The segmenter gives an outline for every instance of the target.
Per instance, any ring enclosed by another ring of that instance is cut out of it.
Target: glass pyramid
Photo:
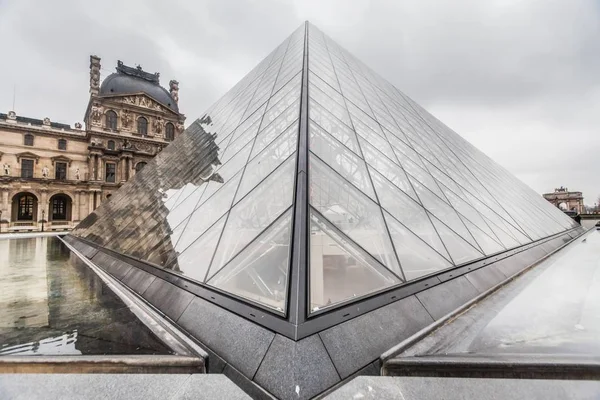
[[[106,248],[178,274],[190,282],[295,321],[349,302],[356,301],[475,260],[482,259],[576,227],[574,222],[317,29],[307,22],[294,32],[135,177],[77,227],[73,234]]]

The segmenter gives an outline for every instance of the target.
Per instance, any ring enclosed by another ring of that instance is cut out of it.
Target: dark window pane
[[[107,143],[107,148],[110,150],[115,150],[115,142],[111,140],[110,139]]]
[[[24,145],[29,146],[33,146],[34,144],[34,136],[30,134],[26,134],[24,137]]]
[[[113,130],[117,130],[117,115],[114,111],[110,110],[106,113],[106,128]]]
[[[66,150],[67,146],[67,141],[64,139],[59,139],[58,142],[58,149],[61,150]]]
[[[34,160],[24,159],[22,160],[21,161],[21,177],[24,178],[33,178],[34,174]]]
[[[26,194],[20,196],[18,203],[18,208],[17,219],[20,220],[33,221],[33,215],[35,202],[35,198],[33,196]]]
[[[66,180],[67,178],[67,164],[65,163],[56,163],[55,172],[55,179],[60,180]]]
[[[55,196],[52,200],[52,220],[67,220],[67,199],[63,196]]]
[[[114,184],[116,177],[116,164],[114,163],[106,163],[106,182],[113,182]]]
[[[172,123],[168,123],[166,124],[165,133],[165,140],[170,141],[174,140],[174,126]]]
[[[148,123],[146,118],[141,117],[141,118],[138,119],[137,124],[137,133],[143,135],[147,135],[147,127]]]

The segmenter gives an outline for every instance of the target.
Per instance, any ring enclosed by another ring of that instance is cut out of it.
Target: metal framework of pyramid
[[[138,174],[74,230],[72,234],[117,253],[173,273],[202,288],[202,297],[241,315],[258,308],[268,315],[261,323],[292,338],[298,338],[286,325],[324,327],[327,323],[306,323],[325,318],[342,305],[359,303],[439,273],[511,250],[576,227],[574,222],[309,23],[300,27]]]

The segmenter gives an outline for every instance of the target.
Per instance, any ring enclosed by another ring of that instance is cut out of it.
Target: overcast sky
[[[82,120],[89,96],[89,54],[102,57],[102,78],[113,72],[118,58],[129,65],[141,64],[146,71],[160,72],[163,87],[173,78],[180,81],[180,108],[192,122],[307,18],[311,22],[488,155],[541,194],[561,185],[584,192],[586,204],[593,204],[600,194],[600,0],[566,0],[510,1],[339,0],[285,1],[281,0],[125,1],[0,0],[0,113],[12,109],[14,84],[16,88],[16,114],[72,124]]]

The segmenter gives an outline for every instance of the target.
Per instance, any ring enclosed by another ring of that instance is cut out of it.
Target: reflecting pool
[[[56,237],[38,237],[34,238],[0,239],[0,355],[89,355],[112,354],[171,354],[170,350],[155,336],[103,282],[94,272],[90,269]]]

